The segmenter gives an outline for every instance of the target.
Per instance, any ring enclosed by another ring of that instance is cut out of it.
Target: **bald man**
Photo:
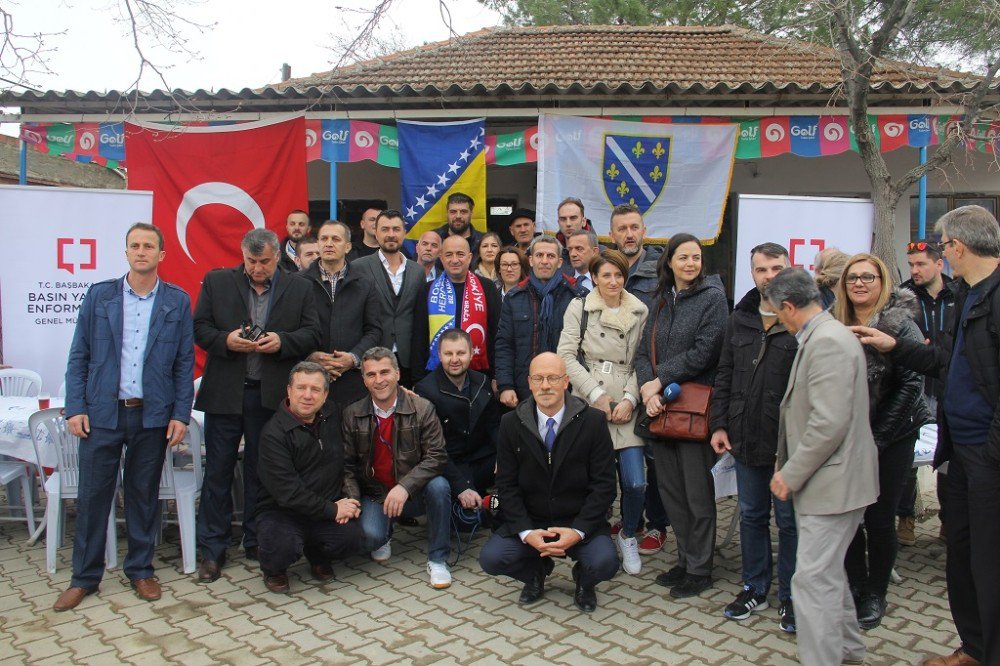
[[[440,262],[443,270],[437,278],[426,283],[423,293],[414,308],[411,373],[415,384],[438,367],[439,338],[447,329],[458,328],[467,332],[473,343],[471,368],[485,374],[492,379],[494,371],[494,338],[498,326],[502,300],[494,284],[470,271],[473,254],[467,239],[458,235],[450,235],[441,242]]]
[[[548,351],[535,357],[528,368],[531,396],[502,418],[498,436],[496,482],[502,505],[502,523],[481,550],[480,563],[486,574],[509,576],[525,584],[518,603],[529,606],[544,596],[544,580],[554,567],[553,557],[568,557],[576,561],[572,573],[575,584],[574,603],[582,611],[591,612],[597,608],[595,585],[612,578],[619,568],[619,561],[606,517],[617,493],[615,456],[605,414],[567,392],[569,381],[563,359]]]

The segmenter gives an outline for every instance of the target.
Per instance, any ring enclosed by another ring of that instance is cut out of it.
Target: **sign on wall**
[[[128,269],[125,253],[125,233],[134,222],[150,222],[152,212],[152,192],[19,186],[0,186],[0,227],[4,240],[0,245],[0,297],[4,360],[6,364],[39,372],[43,380],[43,390],[55,395],[64,380],[66,363],[79,308],[90,285],[103,280],[123,276]]]
[[[819,251],[829,247],[836,247],[850,255],[870,250],[874,225],[874,206],[870,200],[827,197],[781,196],[739,194],[737,198],[737,240],[734,299],[737,303],[754,285],[751,275],[750,250],[763,242],[779,243],[788,249],[791,265],[812,272],[814,258]]]

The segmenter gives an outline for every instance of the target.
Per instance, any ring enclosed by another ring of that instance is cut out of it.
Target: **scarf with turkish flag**
[[[153,191],[153,222],[164,234],[166,256],[159,268],[159,277],[183,288],[196,303],[203,277],[209,270],[238,265],[242,262],[240,242],[245,233],[253,228],[270,228],[283,239],[287,214],[296,209],[306,210],[308,203],[306,169],[305,122],[303,117],[274,121],[263,121],[222,126],[184,127],[146,123],[125,125],[125,140],[129,163],[127,189]]]

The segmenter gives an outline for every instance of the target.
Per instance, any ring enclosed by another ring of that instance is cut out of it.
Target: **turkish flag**
[[[185,127],[126,123],[126,150],[129,162],[127,189],[153,191],[153,222],[164,234],[166,255],[159,269],[160,277],[185,289],[195,303],[204,274],[211,269],[238,265],[242,260],[240,242],[245,233],[253,228],[269,228],[284,238],[287,214],[294,209],[306,210],[308,203],[306,168],[305,119],[300,117],[292,120],[255,122],[223,126]]]

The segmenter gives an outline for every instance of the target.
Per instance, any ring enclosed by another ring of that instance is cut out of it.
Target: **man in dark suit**
[[[60,595],[53,608],[58,612],[75,608],[84,597],[97,591],[103,574],[107,524],[115,492],[120,459],[125,446],[124,486],[128,550],[123,569],[139,597],[150,602],[160,598],[161,591],[152,569],[160,476],[166,448],[183,440],[192,409],[194,361],[190,299],[182,289],[158,279],[157,266],[164,257],[163,236],[155,226],[138,222],[126,233],[126,256],[130,268],[125,277],[93,284],[82,304],[67,365],[65,414],[70,433],[81,438],[79,488],[71,586]]]
[[[378,344],[381,334],[380,317],[381,313],[373,283],[366,275],[355,269],[355,264],[345,259],[352,246],[350,228],[342,222],[331,220],[323,223],[318,232],[320,257],[310,268],[298,275],[308,281],[315,301],[320,325],[320,342],[318,350],[309,356],[309,360],[320,364],[327,370],[331,383],[327,404],[331,410],[335,404],[339,410],[366,394],[360,371],[360,359],[366,350]]]
[[[205,412],[206,467],[197,525],[198,544],[203,558],[198,573],[199,582],[212,582],[219,577],[231,536],[232,502],[230,491],[240,443],[243,439],[244,507],[243,543],[248,558],[256,560],[257,548],[254,516],[257,491],[257,451],[261,430],[285,397],[287,378],[291,368],[317,348],[320,335],[315,303],[308,282],[277,268],[279,253],[277,236],[270,230],[254,228],[242,238],[243,263],[239,267],[209,271],[204,278],[194,317],[194,339],[208,355],[195,408]]]
[[[380,212],[375,225],[375,236],[380,248],[375,254],[356,260],[351,266],[361,274],[367,276],[374,286],[381,309],[381,340],[378,344],[390,349],[396,354],[401,376],[400,383],[410,388],[413,384],[411,377],[411,344],[414,309],[425,285],[425,273],[421,266],[403,255],[402,246],[406,232],[402,215],[398,210],[391,209]]]
[[[536,355],[528,370],[532,396],[502,417],[498,440],[496,480],[503,524],[482,548],[479,564],[489,575],[506,575],[525,583],[518,602],[527,606],[544,595],[544,579],[555,567],[551,558],[567,556],[574,560],[575,604],[583,612],[596,610],[595,584],[613,578],[620,564],[605,516],[616,496],[616,462],[605,414],[568,393],[569,380],[563,360],[552,352]]]

